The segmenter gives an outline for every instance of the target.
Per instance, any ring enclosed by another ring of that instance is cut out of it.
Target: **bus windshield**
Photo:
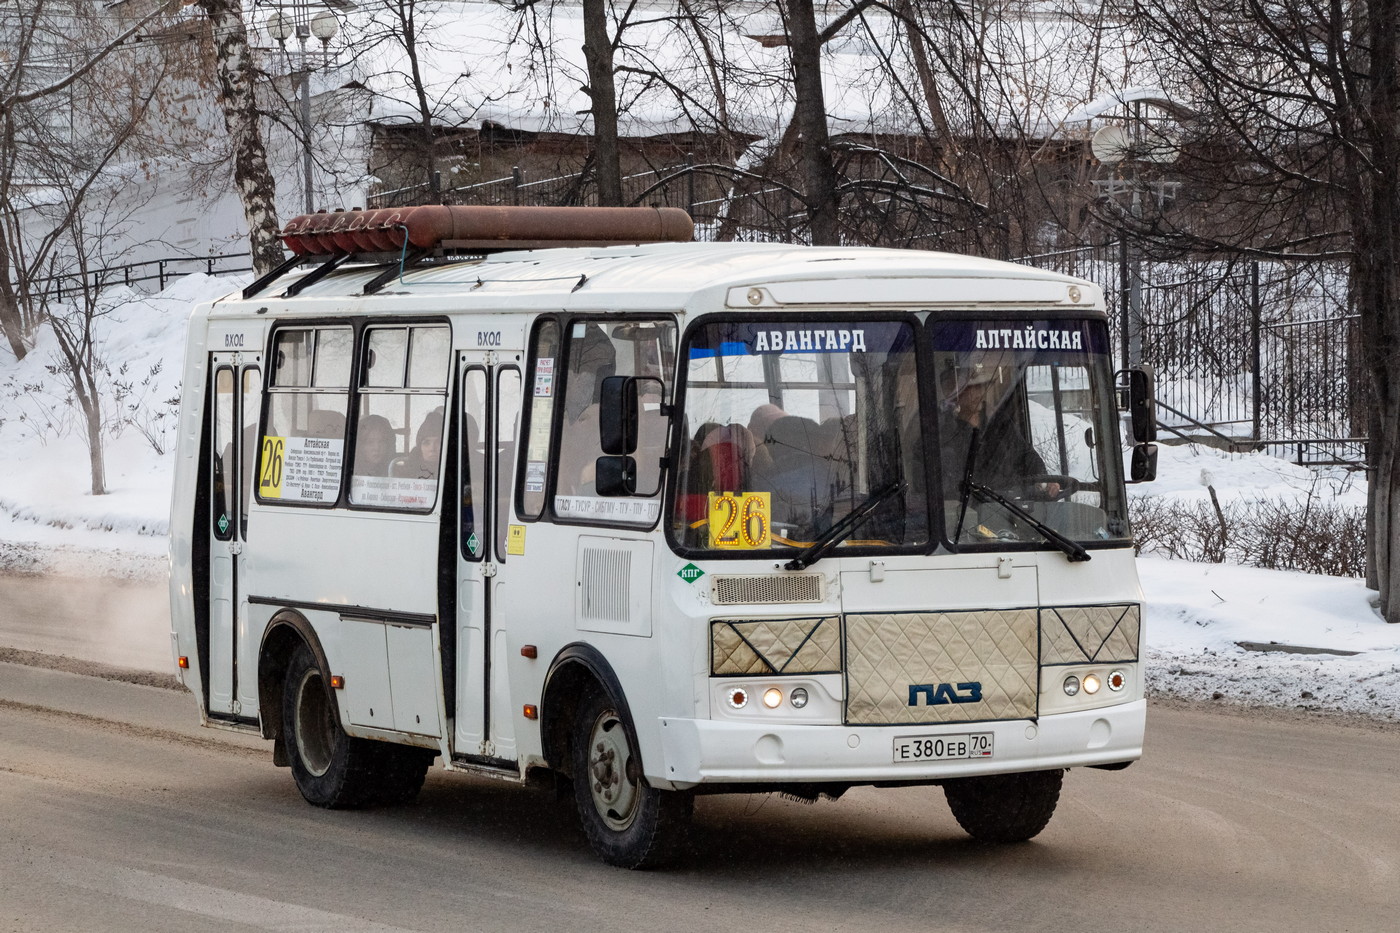
[[[841,546],[926,547],[929,540],[916,360],[916,321],[847,318],[803,321],[715,321],[692,330],[685,352],[685,411],[673,517],[673,539],[684,548],[726,551],[809,546],[839,521],[894,485],[875,510],[855,526]]]
[[[1043,542],[1056,534],[1077,542],[1127,538],[1128,527],[1106,325],[1095,320],[941,320],[930,327],[946,536],[960,546],[1023,541]]]
[[[1087,543],[1127,537],[1127,522],[1105,325],[1100,321],[1017,321],[965,320],[930,321],[891,315],[879,318],[826,317],[799,322],[756,319],[707,321],[692,329],[682,352],[684,383],[671,538],[682,551],[715,554],[777,549],[826,551],[865,548],[929,551],[940,541],[953,549],[1066,546],[1058,537]]]

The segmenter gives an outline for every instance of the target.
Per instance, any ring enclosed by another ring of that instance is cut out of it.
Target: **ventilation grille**
[[[613,549],[586,549],[582,555],[582,595],[581,618],[587,620],[630,622],[630,588],[632,551]]]
[[[821,603],[825,598],[822,574],[788,574],[784,575],[716,575],[712,577],[711,599],[714,605],[800,603]]]

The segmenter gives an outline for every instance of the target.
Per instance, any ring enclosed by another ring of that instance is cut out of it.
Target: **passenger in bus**
[[[803,538],[811,537],[831,524],[834,497],[835,477],[831,462],[816,452],[823,440],[819,426],[811,419],[798,416],[786,416],[773,421],[767,430],[761,450],[767,453],[766,460],[756,454],[750,485],[754,490],[771,492],[773,526],[787,526],[793,535]]]
[[[396,455],[396,436],[392,424],[383,415],[370,414],[360,419],[357,431],[354,474],[364,476],[388,476],[390,464]]]
[[[307,420],[307,437],[331,439],[344,439],[345,433],[346,418],[344,414],[330,409],[314,409],[309,412]]]
[[[944,382],[944,400],[939,419],[939,430],[942,453],[944,497],[949,500],[959,500],[974,429],[979,430],[978,449],[972,475],[976,482],[1001,490],[1027,486],[1027,480],[1047,474],[1046,466],[1026,435],[1015,423],[1005,402],[1006,389],[998,385],[999,368],[984,363],[954,371]],[[1042,486],[1043,493],[1052,498],[1059,495],[1060,483],[1046,481]]]
[[[443,407],[438,407],[428,414],[418,431],[414,448],[406,455],[395,460],[391,466],[390,471],[391,476],[424,479],[436,479],[441,457]]]

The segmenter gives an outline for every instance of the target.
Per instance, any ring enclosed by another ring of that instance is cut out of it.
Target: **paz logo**
[[[682,579],[689,583],[693,583],[704,575],[704,571],[693,563],[689,563],[678,571],[678,576]]]

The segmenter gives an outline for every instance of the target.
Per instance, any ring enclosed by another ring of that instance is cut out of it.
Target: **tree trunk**
[[[839,243],[836,173],[830,145],[822,84],[821,44],[817,31],[812,0],[792,0],[788,5],[788,29],[795,97],[794,119],[799,131],[799,152],[811,241],[815,245],[835,245]]]
[[[928,108],[933,129],[936,136],[938,171],[946,177],[953,178],[956,172],[956,141],[947,120],[941,93],[938,87],[912,0],[900,0],[895,12],[904,30],[925,103]]]
[[[422,137],[420,159],[423,182],[430,194],[430,202],[437,203],[441,201],[441,192],[436,168],[435,153],[435,137],[432,110],[428,100],[417,49],[416,0],[400,0],[397,12],[403,32],[403,42],[410,69],[410,77],[415,94]]]
[[[286,257],[278,236],[279,224],[275,201],[275,182],[268,166],[252,79],[253,72],[240,0],[197,0],[198,6],[209,17],[214,39],[220,102],[227,130],[234,144],[234,178],[244,210],[255,272],[262,275],[279,265]]]
[[[1361,330],[1369,336],[1364,346],[1373,399],[1371,444],[1373,448],[1368,542],[1380,595],[1380,611],[1388,622],[1400,623],[1400,549],[1394,540],[1400,529],[1395,508],[1400,501],[1400,229],[1400,69],[1400,0],[1371,0],[1367,25],[1369,77],[1364,112],[1355,117],[1369,139],[1370,170],[1361,174],[1353,199],[1353,281]]]
[[[583,0],[584,52],[588,68],[589,94],[594,126],[595,168],[600,206],[619,206],[623,205],[618,137],[617,108],[612,41],[608,35],[607,10],[605,0]]]
[[[3,332],[17,361],[23,359],[28,351],[23,338],[23,324],[14,292],[9,280],[9,267],[7,262],[0,261],[0,328]],[[0,253],[5,248],[0,245]]]

